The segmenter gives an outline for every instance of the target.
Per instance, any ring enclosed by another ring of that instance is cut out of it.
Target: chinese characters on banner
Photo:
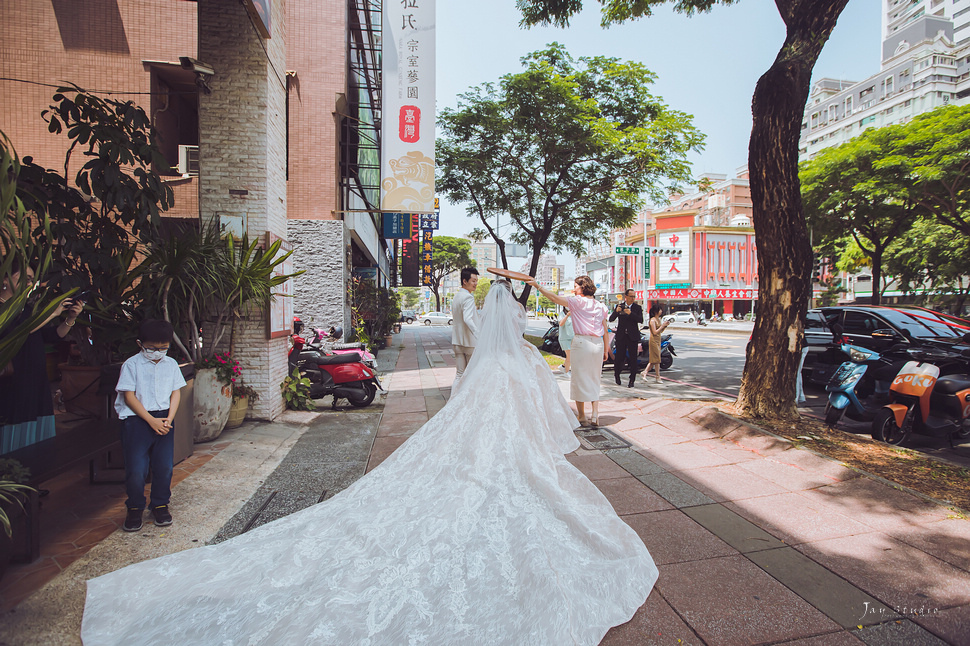
[[[690,244],[691,236],[685,233],[661,233],[658,237],[657,246],[661,249],[677,249],[683,253],[678,256],[657,256],[655,265],[658,269],[656,283],[678,283],[690,281],[690,265],[691,249]]]
[[[419,268],[421,254],[419,234],[419,218],[418,214],[411,214],[411,236],[403,241],[402,247],[402,261],[401,282],[402,286],[409,287],[416,287],[420,286],[419,274]]]
[[[435,36],[435,0],[383,0],[382,102],[381,207],[384,211],[432,213],[434,208]]]
[[[421,252],[422,286],[429,287],[432,285],[433,259],[433,230],[427,229],[422,231],[423,237]]]
[[[758,294],[757,290],[747,289],[722,289],[700,288],[687,289],[679,288],[662,289],[646,290],[645,298],[649,300],[682,299],[700,299],[707,300],[711,299],[726,300],[750,300],[756,298]],[[642,295],[645,292],[637,292]]]

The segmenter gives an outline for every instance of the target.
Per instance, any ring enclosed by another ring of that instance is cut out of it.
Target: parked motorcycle
[[[838,367],[826,386],[829,395],[825,410],[825,423],[833,427],[839,423],[844,416],[857,421],[871,421],[877,412],[887,401],[891,384],[896,375],[906,362],[898,353],[883,355],[873,350],[849,344],[843,343],[840,350],[851,359],[843,363]]]
[[[560,328],[557,320],[549,320],[550,327],[543,336],[542,342],[540,346],[540,350],[553,354],[564,357],[565,353],[560,346],[559,335]]]
[[[672,342],[672,333],[668,333],[661,336],[661,360],[660,365],[662,370],[666,370],[670,368],[673,362],[673,356],[676,356],[676,352]],[[649,328],[641,328],[640,351],[637,358],[637,367],[638,371],[644,370],[649,363]],[[608,364],[612,364],[615,360],[615,340],[611,332]]]
[[[366,344],[359,342],[352,342],[346,343],[342,342],[343,331],[341,327],[332,327],[328,330],[317,328],[313,329],[314,334],[310,345],[319,346],[336,354],[355,353],[359,354],[362,362],[375,370],[377,369],[376,357],[367,350]]]
[[[299,368],[301,374],[310,380],[310,399],[318,399],[329,395],[333,396],[332,408],[336,409],[338,399],[345,398],[353,407],[366,407],[373,402],[378,389],[383,390],[376,372],[370,367],[364,364],[358,352],[330,353],[318,346],[306,345],[302,338],[295,336],[288,357],[290,372],[295,368]]]
[[[913,433],[930,436],[947,438],[952,448],[955,438],[962,440],[970,437],[970,374],[951,374],[941,377],[940,363],[951,361],[956,353],[933,349],[910,349],[909,354],[918,360],[907,362],[894,379],[889,392],[890,402],[875,414],[872,424],[872,438],[896,445],[903,445],[909,441]]]

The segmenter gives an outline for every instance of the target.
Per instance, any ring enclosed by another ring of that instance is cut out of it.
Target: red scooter
[[[336,409],[338,399],[343,398],[348,400],[353,407],[366,407],[373,402],[378,389],[383,390],[376,372],[361,361],[361,357],[356,351],[338,354],[325,352],[321,348],[306,344],[302,337],[293,335],[293,343],[288,356],[290,372],[296,367],[310,382],[310,399],[318,399],[328,395],[334,396],[332,408]]]
[[[940,368],[933,364],[948,359],[952,359],[952,355],[944,352],[924,353],[918,358],[935,362],[910,361],[905,364],[894,379],[890,388],[890,403],[879,409],[872,422],[872,438],[896,445],[904,445],[913,433],[947,438],[952,448],[954,438],[964,439],[970,436],[970,376],[963,374],[950,374],[940,378]],[[910,355],[915,355],[916,350],[910,350]]]

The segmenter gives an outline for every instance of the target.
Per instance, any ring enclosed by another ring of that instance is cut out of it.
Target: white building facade
[[[904,123],[917,115],[948,104],[964,105],[970,100],[970,0],[885,0],[882,18],[883,36],[880,72],[860,82],[822,78],[814,84],[804,115],[799,148],[801,160],[810,159],[821,150],[847,142],[869,128]]]

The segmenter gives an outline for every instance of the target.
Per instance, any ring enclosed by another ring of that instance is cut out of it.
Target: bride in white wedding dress
[[[527,319],[505,281],[495,281],[487,297],[478,345],[459,387],[445,407],[379,466],[333,498],[217,545],[202,547],[139,563],[89,581],[82,630],[84,645],[399,645],[493,644],[557,646],[568,644],[597,644],[611,627],[629,620],[644,602],[659,574],[639,536],[617,516],[605,496],[562,455],[580,446],[571,430],[579,426],[542,357],[522,336]]]

